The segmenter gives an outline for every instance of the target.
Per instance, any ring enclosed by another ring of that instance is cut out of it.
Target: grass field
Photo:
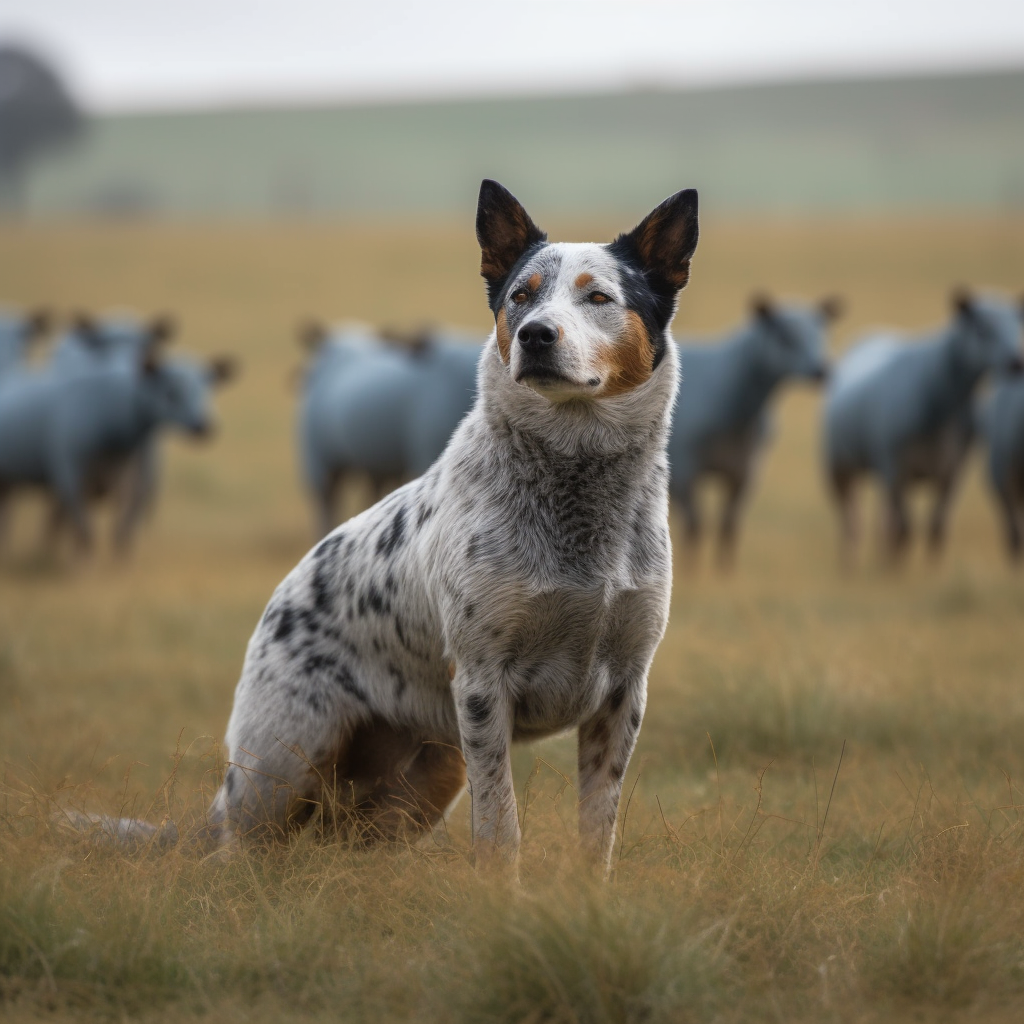
[[[301,837],[286,852],[210,865],[183,853],[134,857],[76,842],[49,823],[55,807],[76,807],[184,821],[199,814],[218,780],[218,749],[246,641],[273,587],[311,541],[293,450],[295,323],[311,314],[408,326],[425,319],[487,329],[470,212],[462,222],[379,229],[368,226],[4,226],[0,241],[3,299],[87,308],[172,309],[184,324],[182,348],[239,355],[244,376],[220,397],[222,431],[208,447],[170,441],[161,503],[130,564],[117,564],[105,549],[88,565],[37,554],[38,506],[25,502],[0,565],[0,1014],[12,1019],[554,1021],[1013,1021],[1024,1013],[1024,648],[1024,577],[1005,566],[978,462],[957,506],[947,559],[937,567],[916,556],[903,574],[885,574],[870,556],[851,578],[836,571],[834,525],[817,470],[817,396],[796,388],[785,397],[732,577],[677,571],[670,628],[653,668],[647,718],[627,780],[614,881],[602,886],[586,878],[574,856],[573,742],[566,737],[517,750],[515,768],[524,832],[519,893],[479,880],[470,866],[466,800],[454,811],[446,832],[413,848],[368,853]],[[736,321],[751,289],[812,297],[839,290],[850,306],[836,336],[836,351],[869,325],[929,326],[944,317],[948,286],[966,281],[1019,291],[1024,283],[1024,222],[707,222],[676,330],[711,333]],[[574,224],[554,237],[606,237],[615,225]]]

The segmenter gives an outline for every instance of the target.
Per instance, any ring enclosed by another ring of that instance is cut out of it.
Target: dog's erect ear
[[[481,250],[481,274],[487,282],[489,301],[493,304],[506,278],[522,255],[532,246],[545,241],[547,237],[534,223],[524,208],[512,194],[496,181],[484,179],[480,186],[476,222],[476,231]]]
[[[230,356],[219,356],[211,359],[208,365],[210,382],[215,387],[222,386],[232,380],[239,374],[240,368],[237,360]]]
[[[753,316],[762,321],[767,321],[773,318],[775,307],[771,298],[766,293],[756,293],[751,297],[750,304],[750,309]]]
[[[646,272],[651,283],[662,291],[677,292],[685,286],[689,278],[690,262],[698,242],[698,200],[696,189],[685,189],[674,194],[658,206],[630,232],[621,236],[612,244],[617,249],[630,251]]]
[[[828,296],[820,301],[819,306],[819,312],[825,322],[830,323],[842,316],[845,308],[845,304],[842,298],[838,296]]]

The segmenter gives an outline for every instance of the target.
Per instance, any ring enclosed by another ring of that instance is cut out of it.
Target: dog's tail
[[[52,820],[57,828],[87,840],[97,846],[122,849],[130,853],[146,852],[165,853],[179,845],[180,838],[178,827],[167,817],[158,825],[137,818],[117,817],[66,810],[53,813]]]

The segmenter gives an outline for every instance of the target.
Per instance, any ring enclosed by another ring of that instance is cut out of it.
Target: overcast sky
[[[736,82],[824,75],[855,75],[1024,66],[1024,0],[858,0],[854,4],[830,0],[517,0],[369,0],[363,3],[321,0],[1,0],[0,39],[31,44],[59,63],[79,97],[93,110],[104,111],[289,102],[497,94]]]

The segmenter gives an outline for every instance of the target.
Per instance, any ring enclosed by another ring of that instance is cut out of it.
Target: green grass
[[[173,308],[185,325],[182,347],[240,354],[245,374],[219,401],[223,431],[209,447],[170,442],[160,507],[128,565],[101,551],[90,564],[36,551],[39,503],[20,503],[14,536],[0,560],[0,1012],[15,1020],[627,1021],[1018,1021],[1024,1006],[1024,850],[1022,844],[1024,697],[1024,577],[1008,569],[977,463],[958,502],[946,562],[929,566],[919,551],[902,574],[884,572],[869,551],[852,576],[837,571],[835,525],[816,470],[817,396],[800,388],[785,396],[731,577],[677,567],[671,624],[652,671],[648,712],[626,783],[613,881],[595,883],[575,856],[574,747],[570,736],[516,749],[513,766],[524,830],[519,889],[476,875],[470,864],[467,806],[457,806],[445,830],[414,847],[368,853],[303,834],[285,851],[208,863],[180,849],[129,856],[70,833],[54,812],[77,808],[188,824],[199,818],[220,777],[219,745],[246,641],[273,587],[309,545],[309,514],[297,478],[292,441],[294,324],[312,313],[410,325],[425,317],[485,329],[487,317],[470,227],[437,223],[420,227],[7,227],[0,251],[0,276],[11,299],[73,307]],[[927,326],[943,316],[945,288],[959,279],[1015,289],[1024,278],[1024,232],[1018,222],[732,223],[708,220],[679,329],[702,334],[735,322],[754,288],[815,296],[840,289],[851,304],[836,349],[874,323]],[[606,237],[614,225],[577,225],[573,235]]]

